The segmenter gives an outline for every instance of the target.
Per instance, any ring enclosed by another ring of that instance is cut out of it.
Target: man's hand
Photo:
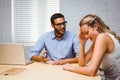
[[[66,58],[68,59],[64,59],[53,61],[52,64],[55,65],[62,65],[68,63],[74,63],[78,62],[78,58]]]
[[[67,59],[62,59],[64,60],[58,60],[51,63],[54,65],[62,65],[67,63]]]
[[[50,60],[50,58],[46,58],[46,56],[47,52],[43,52],[39,57],[40,61],[45,62]]]
[[[32,60],[39,62],[45,62],[50,60],[50,58],[46,58],[46,56],[47,52],[42,53],[40,56],[32,56]]]

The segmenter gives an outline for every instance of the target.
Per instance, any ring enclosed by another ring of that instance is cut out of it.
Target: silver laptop
[[[16,43],[12,43],[8,44],[10,43],[4,44],[5,43],[1,44],[0,45],[0,64],[10,64],[21,65],[25,65],[30,63],[33,62],[27,59],[26,58],[25,51],[24,50],[24,46],[25,45]]]

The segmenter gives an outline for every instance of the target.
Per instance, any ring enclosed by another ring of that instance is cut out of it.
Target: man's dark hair
[[[54,19],[60,18],[63,17],[64,19],[64,15],[60,13],[56,13],[52,15],[51,18],[51,24],[54,24]]]

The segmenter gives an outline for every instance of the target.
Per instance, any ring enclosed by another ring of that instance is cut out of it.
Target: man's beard
[[[60,32],[60,30],[55,29],[55,34],[63,36],[66,30],[64,27],[63,31],[64,29],[64,32]]]

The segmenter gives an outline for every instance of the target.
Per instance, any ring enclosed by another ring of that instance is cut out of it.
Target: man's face
[[[54,20],[53,28],[54,28],[56,34],[58,35],[62,35],[63,36],[66,30],[66,24],[67,22],[63,19],[65,18],[58,18]]]

